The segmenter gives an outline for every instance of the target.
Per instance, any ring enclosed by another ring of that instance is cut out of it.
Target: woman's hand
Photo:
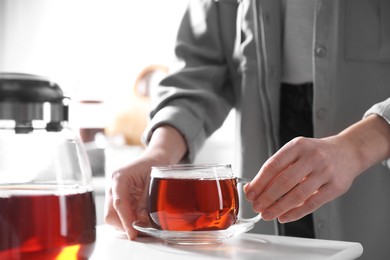
[[[165,124],[156,129],[153,134],[149,144],[143,155],[126,166],[118,170],[113,173],[110,185],[107,185],[105,203],[105,222],[115,227],[120,230],[125,231],[129,239],[133,240],[137,237],[138,233],[132,226],[133,221],[139,220],[144,222],[148,222],[147,203],[147,195],[150,176],[152,166],[172,164],[177,164],[183,158],[187,151],[187,147],[184,137],[174,128]]]
[[[150,176],[151,167],[159,163],[153,159],[147,158],[139,158],[134,161],[125,167],[119,169],[112,174],[112,179],[110,184],[106,190],[105,203],[105,222],[120,230],[125,231],[129,239],[134,240],[137,236],[138,232],[132,227],[132,223],[137,220],[144,222],[148,222],[147,207],[147,193]]]
[[[288,143],[266,162],[261,169],[250,185],[245,187],[245,191],[248,199],[253,203],[253,209],[257,212],[261,212],[263,220],[271,220],[277,218],[282,223],[293,221],[298,219],[312,212],[325,203],[341,195],[349,189],[353,181],[358,174],[359,170],[352,162],[353,161],[346,149],[338,144],[337,138],[321,139],[314,139],[299,137]]]
[[[345,130],[337,135],[321,139],[298,137],[289,142],[270,158],[262,167],[254,179],[244,189],[248,200],[252,202],[253,208],[256,212],[261,212],[264,220],[278,219],[282,223],[296,220],[314,211],[324,204],[344,194],[351,186],[355,178],[372,165],[390,156],[390,125],[378,116],[372,115]]]

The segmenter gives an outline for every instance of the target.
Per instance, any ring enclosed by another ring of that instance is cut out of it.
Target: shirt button
[[[315,49],[315,55],[318,57],[325,57],[327,55],[327,51],[325,47],[321,46],[317,46]]]
[[[318,119],[323,119],[325,118],[327,114],[327,110],[325,108],[321,108],[317,110],[316,115]]]

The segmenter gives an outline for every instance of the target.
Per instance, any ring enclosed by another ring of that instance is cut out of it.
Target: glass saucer
[[[215,244],[220,243],[227,239],[237,236],[248,231],[252,229],[257,221],[243,220],[238,220],[235,224],[224,230],[210,231],[169,231],[156,229],[152,227],[148,224],[137,221],[133,223],[133,227],[138,231],[156,238],[161,239],[168,243],[180,245],[198,245]]]

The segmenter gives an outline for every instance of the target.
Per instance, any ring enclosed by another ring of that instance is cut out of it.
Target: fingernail
[[[132,237],[130,230],[127,228],[125,228],[125,230],[127,237],[129,240],[133,240]]]
[[[278,221],[282,224],[289,222],[289,220],[287,216],[283,216],[283,217],[278,218]]]
[[[262,204],[257,204],[253,206],[254,211],[259,213],[263,211],[264,210],[264,206],[263,208]]]
[[[273,216],[272,212],[268,211],[266,211],[261,214],[261,215],[263,219],[267,220],[271,220],[273,217]]]

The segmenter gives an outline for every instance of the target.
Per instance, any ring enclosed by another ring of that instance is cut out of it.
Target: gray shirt
[[[179,71],[174,71],[154,89],[156,98],[144,139],[146,144],[157,127],[164,124],[172,125],[182,133],[188,145],[188,159],[194,159],[207,137],[220,127],[232,107],[236,109],[237,136],[235,171],[237,175],[251,179],[256,175],[262,165],[277,148],[275,144],[278,135],[280,99],[282,28],[284,16],[281,12],[280,0],[247,0],[239,2],[242,11],[238,19],[241,25],[238,32],[243,40],[230,57],[236,38],[236,20],[234,16],[237,12],[236,0],[193,0],[181,23],[175,52],[183,67]],[[323,1],[317,0],[315,11],[315,36],[313,60],[314,89],[313,115],[314,137],[323,137],[336,134],[361,118],[370,106],[390,96],[390,5],[388,0],[378,1],[367,0]],[[390,191],[390,173],[388,168],[378,163],[356,179],[346,194],[320,207],[313,214],[316,237],[322,239],[357,241],[364,246],[364,254],[360,259],[388,259],[390,254],[388,243],[390,239],[390,209],[389,205]],[[259,221],[253,230],[262,234],[268,225],[274,228],[273,222]],[[376,108],[385,111],[390,111],[390,101]],[[242,211],[244,216],[253,213],[251,207]],[[236,58],[238,62],[226,63]]]

